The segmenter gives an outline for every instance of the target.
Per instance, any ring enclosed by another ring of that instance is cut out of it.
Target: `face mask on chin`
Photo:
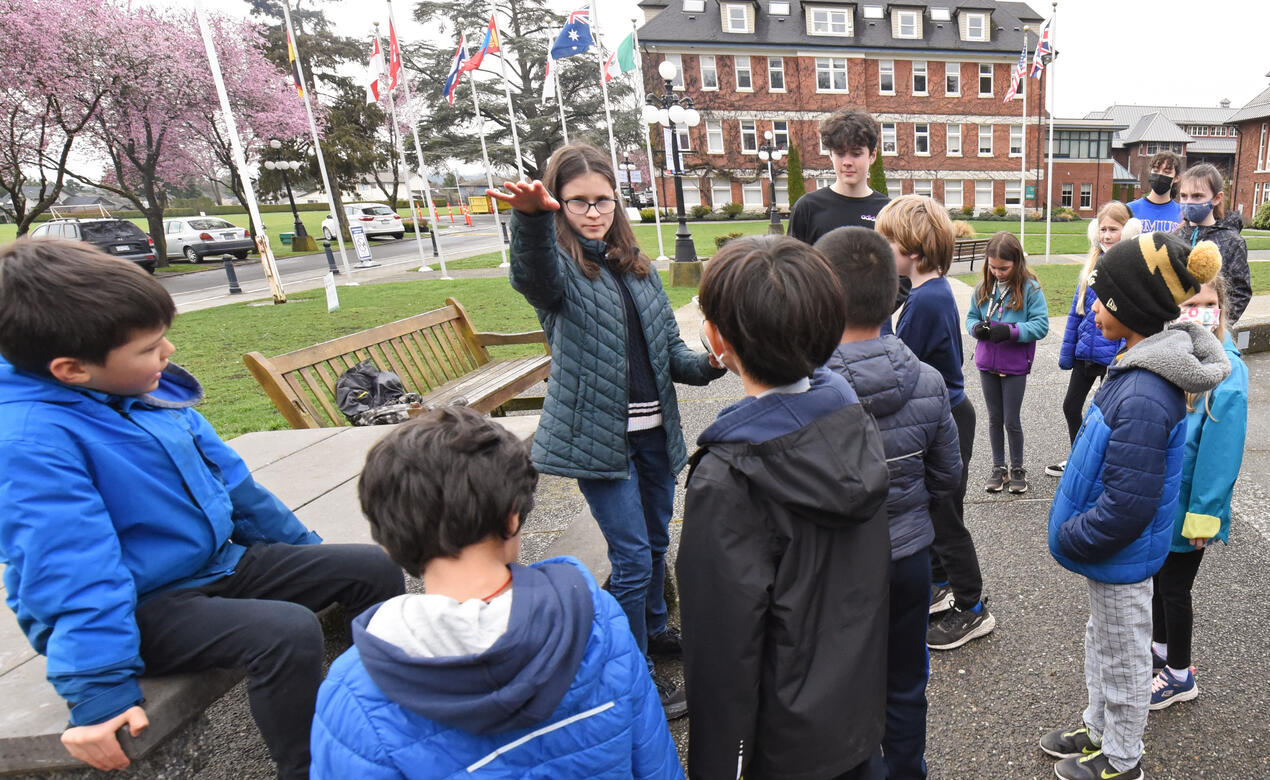
[[[1154,193],[1158,195],[1163,195],[1169,192],[1172,186],[1173,178],[1162,174],[1151,174],[1148,179],[1149,186]]]

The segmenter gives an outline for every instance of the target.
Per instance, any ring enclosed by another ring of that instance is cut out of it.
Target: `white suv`
[[[351,203],[343,206],[350,227],[361,224],[367,237],[384,236],[399,239],[404,237],[404,229],[401,216],[385,205],[374,203]],[[328,214],[321,225],[324,238],[332,241],[338,230],[338,224],[333,215]]]

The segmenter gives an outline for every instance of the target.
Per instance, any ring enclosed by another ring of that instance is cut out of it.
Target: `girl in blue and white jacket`
[[[1232,370],[1229,377],[1209,393],[1187,396],[1187,430],[1178,506],[1174,515],[1170,550],[1160,571],[1154,577],[1152,646],[1154,666],[1163,667],[1152,683],[1151,710],[1162,709],[1175,702],[1195,699],[1199,694],[1191,664],[1191,644],[1193,621],[1191,589],[1206,546],[1215,540],[1228,541],[1233,488],[1240,471],[1247,426],[1249,371],[1226,330],[1226,302],[1224,279],[1219,277],[1182,305],[1182,319],[1212,323],[1213,331],[1222,342]]]
[[[1123,346],[1123,340],[1107,340],[1095,324],[1093,306],[1096,297],[1086,280],[1094,265],[1107,249],[1122,240],[1136,238],[1141,230],[1141,224],[1120,201],[1111,201],[1100,208],[1088,228],[1091,250],[1072,301],[1060,350],[1059,369],[1071,371],[1068,388],[1062,404],[1070,439],[1073,444],[1082,421],[1085,402],[1095,382],[1105,376],[1106,369]],[[1045,467],[1045,473],[1050,476],[1061,477],[1067,461]]]

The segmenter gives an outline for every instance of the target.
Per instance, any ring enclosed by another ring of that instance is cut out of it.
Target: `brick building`
[[[1150,157],[1161,151],[1171,151],[1182,157],[1185,167],[1203,162],[1212,163],[1229,179],[1233,174],[1237,142],[1236,129],[1227,124],[1236,111],[1225,98],[1215,107],[1183,106],[1129,105],[1115,104],[1102,111],[1089,112],[1087,118],[1112,120],[1124,127],[1113,139],[1112,153],[1118,163],[1135,176],[1137,190],[1146,191]],[[1125,197],[1134,197],[1137,191],[1125,193]]]
[[[685,205],[741,203],[749,210],[762,209],[768,200],[767,171],[756,155],[766,131],[773,131],[777,146],[798,147],[807,191],[835,181],[826,149],[819,147],[818,123],[831,111],[849,105],[869,111],[882,126],[881,151],[890,195],[915,192],[930,195],[952,208],[971,206],[977,213],[1000,205],[1016,211],[1025,193],[1020,185],[1023,134],[1022,92],[1010,103],[1003,102],[1024,38],[1024,25],[1030,26],[1029,49],[1034,47],[1042,19],[1022,2],[936,0],[893,3],[814,0],[644,0],[645,23],[639,31],[646,91],[663,92],[656,65],[668,58],[680,68],[673,88],[692,98],[703,119],[696,128],[678,128],[685,155]],[[1075,156],[1054,170],[1073,186],[1073,199],[1079,204],[1081,185],[1097,186],[1089,198],[1094,205],[1109,198],[1114,173],[1108,154],[1103,165]],[[1026,201],[1029,208],[1040,205],[1045,197],[1043,157],[1037,156],[1039,80],[1028,78],[1027,180],[1037,196]],[[1109,122],[1079,121],[1056,135],[1088,133],[1110,137]],[[783,159],[777,182],[777,203],[783,210],[788,204]],[[1080,138],[1068,138],[1070,149],[1088,152]],[[673,185],[661,190],[673,205]]]
[[[1270,86],[1230,117],[1228,121],[1238,132],[1236,158],[1232,180],[1233,204],[1247,223],[1262,204],[1270,201]]]

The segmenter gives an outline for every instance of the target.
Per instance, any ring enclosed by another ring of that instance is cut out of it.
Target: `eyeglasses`
[[[605,215],[613,213],[616,207],[616,200],[611,198],[601,198],[593,202],[578,198],[565,200],[564,205],[569,213],[579,216],[583,216],[589,213],[592,207],[599,215]]]

